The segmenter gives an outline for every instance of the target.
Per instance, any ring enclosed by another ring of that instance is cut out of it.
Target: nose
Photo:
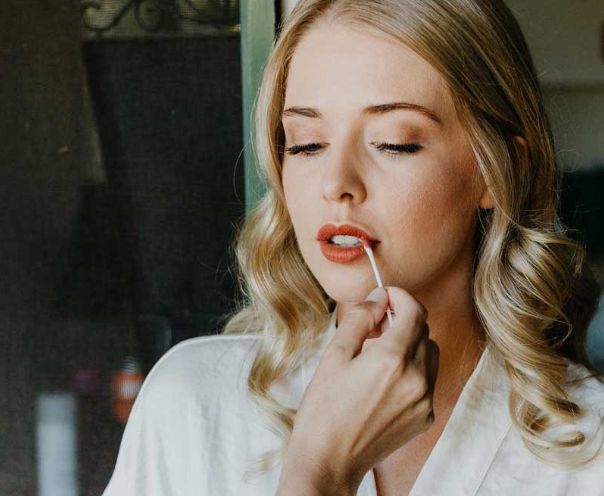
[[[366,195],[366,190],[364,182],[360,172],[360,164],[357,163],[358,158],[355,158],[353,153],[349,153],[338,150],[334,150],[324,170],[324,174],[322,180],[323,198],[328,201],[333,202],[342,202],[346,201],[356,204],[362,203],[365,199]]]

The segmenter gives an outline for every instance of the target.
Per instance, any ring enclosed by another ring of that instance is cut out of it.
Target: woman
[[[227,323],[223,335],[190,339],[176,346],[158,362],[143,384],[124,434],[116,468],[105,495],[349,494],[372,495],[603,494],[602,423],[604,387],[585,354],[584,335],[600,293],[585,261],[583,247],[568,238],[557,214],[559,181],[551,135],[532,61],[517,23],[503,2],[479,0],[301,0],[285,22],[266,65],[256,105],[256,152],[268,189],[242,227],[236,245],[246,303]],[[386,289],[378,289],[364,248],[336,246],[357,240],[371,246]],[[394,315],[392,326],[384,316],[388,306]]]

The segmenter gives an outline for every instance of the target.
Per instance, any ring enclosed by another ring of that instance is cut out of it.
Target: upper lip
[[[380,241],[372,236],[363,229],[351,224],[344,224],[337,226],[334,224],[330,223],[321,227],[318,232],[316,240],[321,241],[327,241],[336,235],[348,235],[357,237],[362,240],[373,243],[379,243]]]

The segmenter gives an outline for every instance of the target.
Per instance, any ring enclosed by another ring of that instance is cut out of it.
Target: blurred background
[[[262,192],[249,147],[250,111],[261,68],[281,18],[291,10],[295,1],[249,0],[4,0],[0,5],[0,200],[0,347],[0,495],[99,496],[109,480],[129,410],[144,377],[162,354],[182,339],[215,333],[237,297],[230,246],[235,228]],[[564,173],[563,216],[587,248],[593,270],[604,287],[604,9],[601,0],[507,0],[522,25],[537,63]],[[601,306],[589,332],[590,356],[604,370],[604,318]]]

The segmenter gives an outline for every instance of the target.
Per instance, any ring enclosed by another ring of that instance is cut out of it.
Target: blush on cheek
[[[425,227],[427,231],[438,237],[443,236],[463,236],[468,224],[468,220],[471,219],[472,213],[469,207],[468,196],[468,191],[458,190],[455,191],[445,190],[442,195],[434,196],[430,199],[426,199],[425,205],[431,206],[426,209],[427,216]]]
[[[472,221],[472,209],[468,197],[471,195],[454,180],[447,183],[436,180],[425,187],[416,189],[412,194],[406,193],[406,200],[398,202],[398,212],[390,216],[389,222],[392,224],[389,229],[397,239],[399,244],[399,249],[414,260],[429,264],[429,259],[440,258],[450,250],[455,251],[459,245],[463,243]],[[403,252],[399,254],[405,256]]]

